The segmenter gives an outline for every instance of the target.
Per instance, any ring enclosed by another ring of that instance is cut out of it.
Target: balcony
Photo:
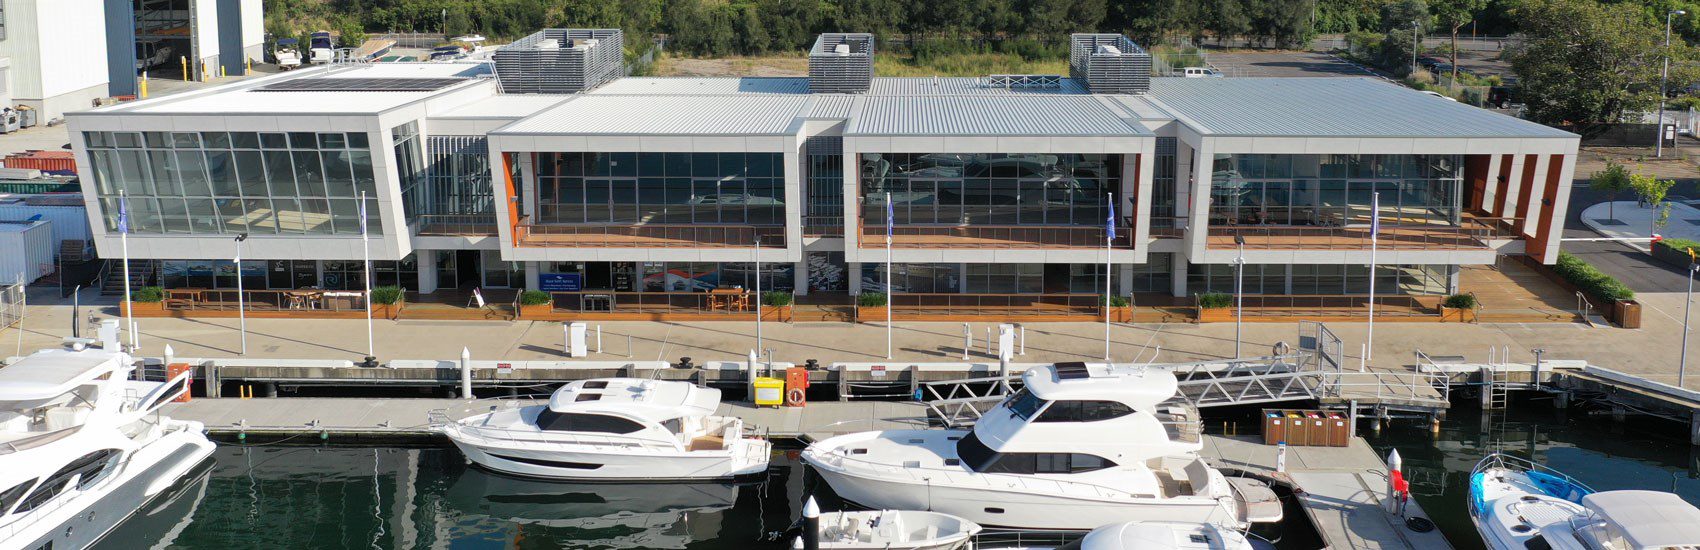
[[[448,215],[418,215],[409,225],[414,228],[414,234],[418,236],[477,237],[498,235],[495,214],[450,214]]]
[[[1207,249],[1233,249],[1237,247],[1236,239],[1243,239],[1247,250],[1369,250],[1372,241],[1370,226],[1309,226],[1240,225],[1236,226],[1210,226],[1207,239]],[[1459,225],[1414,223],[1406,224],[1382,224],[1375,246],[1381,250],[1484,250],[1490,248],[1488,240],[1514,238],[1515,234],[1503,218],[1467,218]]]
[[[516,245],[528,247],[578,248],[784,248],[786,228],[781,226],[716,225],[678,225],[656,224],[634,225],[574,225],[532,224],[523,219],[515,228]]]
[[[1102,249],[1106,246],[1103,226],[1010,226],[988,225],[950,226],[908,226],[892,227],[892,247],[899,249],[1056,249],[1063,248]],[[886,227],[877,225],[863,225],[860,246],[864,248],[879,248],[885,246]],[[1132,248],[1132,228],[1118,227],[1113,247],[1125,249]]]

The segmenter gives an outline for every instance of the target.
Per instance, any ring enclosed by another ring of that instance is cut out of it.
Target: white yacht
[[[1641,490],[1594,491],[1565,475],[1523,459],[1495,453],[1483,459],[1474,470],[1470,479],[1469,506],[1471,517],[1488,548],[1498,550],[1524,550],[1536,547],[1560,550],[1644,550],[1700,547],[1700,510],[1672,493]]]
[[[820,514],[819,548],[826,550],[956,550],[969,546],[971,538],[982,530],[980,526],[960,518],[943,513],[906,510],[879,510],[875,511],[843,511]]]
[[[1136,522],[1128,522],[1096,528],[1078,541],[1060,547],[1055,550],[1254,550],[1255,546],[1243,533],[1214,524],[1195,524]]]
[[[924,510],[948,513],[982,525],[1019,528],[1084,530],[1127,521],[1215,523],[1238,529],[1250,522],[1279,521],[1279,510],[1248,513],[1237,487],[1195,454],[1201,447],[1196,421],[1159,405],[1176,393],[1177,382],[1170,370],[1073,362],[1028,369],[1023,376],[1024,387],[985,413],[971,430],[899,430],[850,434],[823,440],[807,448],[801,455],[841,497],[870,508]]]
[[[508,399],[474,401],[459,413],[433,412],[433,428],[447,436],[473,462],[499,472],[555,479],[649,481],[728,479],[764,473],[771,455],[771,442],[746,435],[742,419],[714,415],[721,392],[684,382],[626,378],[574,381],[553,393],[544,405]]]
[[[120,523],[177,483],[213,452],[215,445],[205,437],[201,423],[174,420],[160,415],[157,409],[188,391],[188,372],[163,382],[133,380],[133,359],[111,342],[108,349],[87,348],[87,340],[69,340],[65,349],[40,351],[0,370],[0,549],[83,548],[94,544]]]

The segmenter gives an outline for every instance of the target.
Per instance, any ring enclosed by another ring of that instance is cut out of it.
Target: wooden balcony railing
[[[445,215],[418,215],[410,225],[414,227],[414,234],[420,236],[489,236],[498,235],[495,214]]]
[[[1104,226],[1031,226],[1007,225],[930,226],[899,225],[892,228],[893,248],[915,249],[920,248],[1002,248],[1105,248]],[[885,247],[886,226],[863,224],[860,246],[864,248]],[[1118,227],[1113,248],[1132,248],[1132,227]]]
[[[785,246],[785,226],[710,225],[674,225],[656,224],[634,225],[563,225],[526,223],[523,219],[516,227],[516,242],[519,246],[542,247],[613,247],[636,248],[697,248],[702,247],[747,248],[754,247],[781,248]]]
[[[602,291],[553,292],[553,311],[559,313],[637,313],[652,314],[675,313],[712,314],[753,314],[755,308],[753,292],[746,290],[718,289],[711,292],[624,292]]]

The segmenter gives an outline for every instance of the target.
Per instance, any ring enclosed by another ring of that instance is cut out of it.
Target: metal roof
[[[828,119],[842,119],[849,118],[857,98],[853,96],[843,95],[820,95],[815,97],[809,109],[800,115],[805,118]]]
[[[786,135],[807,100],[808,96],[766,95],[734,96],[670,96],[663,102],[652,96],[587,94],[493,131],[494,135]]]
[[[657,95],[724,95],[747,94],[808,94],[807,77],[626,77],[608,83],[589,93],[597,95],[646,94]]]
[[[1127,136],[1150,135],[1149,131],[1131,125],[1096,96],[1082,95],[1039,95],[1030,97],[1020,96],[871,96],[860,99],[860,107],[853,112],[845,135],[904,135],[1047,136]]]
[[[1226,136],[1326,137],[1575,138],[1574,134],[1429,95],[1411,89],[1364,77],[1322,78],[1154,78],[1149,97],[1190,126],[1207,135]]]
[[[1075,95],[1088,93],[1078,81],[1068,78],[1060,79],[1058,88],[1014,88],[989,86],[985,77],[884,77],[874,79],[868,95],[903,95],[907,96],[924,95]]]

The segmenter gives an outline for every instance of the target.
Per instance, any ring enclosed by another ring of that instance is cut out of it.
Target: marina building
[[[888,276],[897,297],[974,307],[1080,299],[1096,306],[1107,262],[1115,292],[1176,299],[1232,290],[1235,266],[1244,259],[1246,293],[1281,296],[1355,296],[1369,292],[1430,296],[1459,292],[1459,268],[1519,255],[1554,263],[1578,151],[1578,136],[1369,78],[1153,78],[1149,54],[1118,35],[1074,35],[1070,75],[896,78],[873,76],[874,42],[868,34],[827,34],[814,44],[807,77],[621,77],[619,30],[548,30],[496,51],[493,62],[353,64],[303,70],[71,114],[70,127],[96,243],[103,258],[119,257],[119,199],[128,200],[130,257],[154,262],[160,285],[223,289],[242,276],[247,289],[360,288],[362,199],[376,284],[396,284],[422,294],[472,287],[666,295],[735,286],[790,290],[801,296],[883,291]],[[230,263],[240,233],[247,233],[241,269]]]

